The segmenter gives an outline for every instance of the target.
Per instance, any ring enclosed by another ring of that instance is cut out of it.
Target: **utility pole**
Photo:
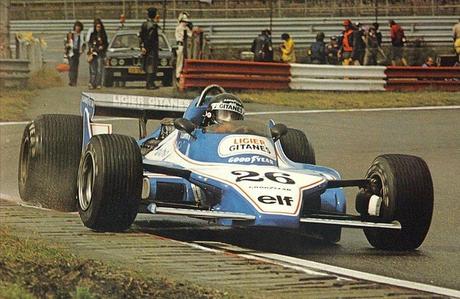
[[[0,1],[0,58],[5,59],[11,58],[11,54],[9,44],[10,44],[10,40],[9,29],[10,31],[9,22],[9,14],[10,0],[6,0],[4,1]]]
[[[270,19],[269,26],[270,32],[272,31],[272,27],[273,11],[273,0],[270,0]]]
[[[374,6],[375,10],[374,15],[375,13],[375,22],[378,23],[378,0],[374,0],[375,5]]]
[[[166,27],[165,29],[166,23],[166,17],[167,13],[166,0],[163,0],[163,26],[162,31],[164,34]]]

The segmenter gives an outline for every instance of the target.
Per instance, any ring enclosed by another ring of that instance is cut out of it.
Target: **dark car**
[[[108,49],[105,63],[104,86],[109,87],[113,86],[115,81],[123,84],[128,81],[145,81],[145,73],[142,67],[142,57],[139,45],[138,31],[133,30],[120,30],[115,34],[110,43]],[[163,86],[171,86],[173,82],[173,51],[165,35],[161,33],[159,35],[159,61],[157,75],[157,79],[162,80]]]

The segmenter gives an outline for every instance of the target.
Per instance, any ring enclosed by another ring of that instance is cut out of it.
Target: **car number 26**
[[[257,173],[259,172],[240,170],[242,171],[238,170],[237,171],[233,171],[230,173],[236,176],[237,176],[236,181],[237,182],[246,181],[257,182],[261,182],[267,179],[271,181],[283,184],[295,184],[294,180],[290,178],[290,175],[285,173],[279,172],[266,172],[262,174]]]

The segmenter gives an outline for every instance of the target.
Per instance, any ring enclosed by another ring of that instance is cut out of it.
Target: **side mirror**
[[[195,125],[189,120],[184,118],[179,118],[174,120],[174,126],[177,130],[185,132],[193,136],[192,133],[195,129]]]
[[[288,129],[286,125],[278,123],[279,124],[274,124],[276,125],[271,128],[271,134],[274,140],[276,141],[280,138],[287,133]]]

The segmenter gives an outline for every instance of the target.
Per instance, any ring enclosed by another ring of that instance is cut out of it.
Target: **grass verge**
[[[62,85],[62,81],[59,75],[55,70],[49,68],[45,68],[36,72],[31,75],[27,89],[4,89],[0,94],[0,121],[10,121],[23,120],[26,118],[25,113],[28,109],[30,105],[30,99],[37,96],[39,89],[54,87]]]
[[[56,245],[37,240],[20,238],[16,237],[7,229],[0,227],[0,298],[75,298],[79,299],[100,298],[219,298],[226,295],[218,291],[206,289],[192,284],[174,282],[164,278],[157,278],[145,277],[134,271],[108,266],[95,260],[80,259]]]
[[[460,105],[460,92],[425,91],[415,92],[319,92],[297,91],[255,91],[239,93],[240,98],[246,102],[275,105],[295,107],[307,109],[337,109],[360,108],[375,108],[398,107],[423,106],[435,106]]]

